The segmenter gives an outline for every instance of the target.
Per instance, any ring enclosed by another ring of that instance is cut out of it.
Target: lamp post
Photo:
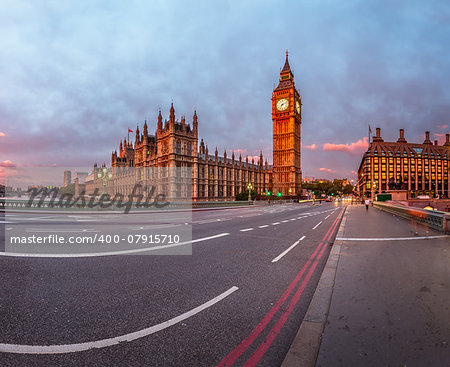
[[[249,192],[248,196],[248,200],[250,203],[251,199],[251,191],[253,188],[252,184],[250,182],[247,186],[248,192]]]
[[[372,181],[372,184],[371,197],[372,202],[374,202],[374,193],[377,186],[376,182],[374,181]]]
[[[110,169],[104,167],[100,169],[98,169],[97,174],[97,178],[103,181],[103,195],[106,194],[106,190],[107,182],[112,179],[113,175]]]

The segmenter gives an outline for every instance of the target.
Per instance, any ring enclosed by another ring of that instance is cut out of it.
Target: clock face
[[[287,99],[283,98],[283,99],[278,100],[276,106],[279,111],[283,111],[287,109],[289,105],[289,103]]]
[[[299,115],[301,110],[300,104],[297,100],[296,103],[296,110]]]

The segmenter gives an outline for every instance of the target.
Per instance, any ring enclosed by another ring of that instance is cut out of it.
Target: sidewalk
[[[304,320],[282,366],[315,366],[319,367],[340,366],[449,366],[450,360],[450,236],[445,237],[440,233],[371,207],[367,212],[364,206],[349,206],[346,212],[321,279]]]

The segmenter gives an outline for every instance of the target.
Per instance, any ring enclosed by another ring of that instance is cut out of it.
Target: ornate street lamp
[[[112,170],[105,167],[98,169],[97,174],[97,178],[103,181],[103,195],[106,194],[106,190],[107,182],[112,179],[113,175]]]
[[[251,191],[253,188],[252,184],[250,182],[247,186],[248,192],[249,192],[248,197],[248,201],[251,201]]]

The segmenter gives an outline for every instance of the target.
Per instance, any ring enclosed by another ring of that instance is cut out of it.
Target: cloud
[[[327,168],[320,168],[319,170],[324,172],[331,173],[335,173],[335,171],[331,169]]]
[[[232,152],[234,152],[236,158],[237,157],[240,155],[243,157],[245,157],[248,153],[246,149],[233,149]]]
[[[352,154],[360,154],[367,150],[368,146],[369,146],[367,137],[362,138],[364,139],[360,139],[355,142],[353,142],[349,144],[343,144],[325,143],[323,146],[323,150],[326,151],[337,151],[348,152]]]
[[[0,131],[0,137],[4,137],[7,135],[5,133]]]
[[[0,166],[3,167],[16,167],[16,165],[11,162],[13,161],[9,160],[5,160],[2,162],[0,162]]]
[[[432,134],[435,136],[436,140],[438,140],[438,144],[442,144],[441,145],[445,142],[445,134],[443,133],[436,133]]]
[[[437,128],[441,130],[444,130],[448,128],[448,125],[438,125]]]
[[[357,175],[358,173],[356,171],[352,170],[351,172],[352,174]]]
[[[304,149],[312,150],[316,150],[317,149],[317,145],[316,144],[313,144],[309,145],[303,146]]]
[[[322,175],[318,167],[332,167],[340,176],[357,168],[361,158],[352,142],[366,135],[368,126],[381,127],[385,141],[396,141],[398,129],[407,126],[407,136],[416,136],[437,127],[449,123],[450,105],[450,63],[445,62],[448,51],[450,2],[441,1],[438,8],[429,2],[413,0],[390,6],[388,1],[331,3],[298,1],[292,3],[292,11],[287,13],[282,7],[275,8],[269,2],[224,2],[196,2],[192,4],[178,0],[173,2],[111,2],[109,6],[96,2],[50,2],[44,7],[37,2],[7,2],[0,17],[0,43],[9,51],[0,58],[0,131],[8,135],[0,140],[0,156],[22,166],[34,162],[45,165],[88,165],[110,163],[111,152],[127,134],[127,127],[133,129],[147,119],[150,134],[154,134],[159,106],[165,120],[173,98],[177,120],[183,112],[190,123],[195,106],[199,117],[199,136],[208,144],[210,154],[219,146],[219,155],[238,147],[244,155],[258,155],[261,148],[270,164],[272,160],[272,135],[271,104],[272,84],[278,82],[279,72],[284,63],[284,49],[289,48],[290,62],[303,103],[301,136],[306,145],[301,167],[305,175]],[[322,149],[322,142],[349,143],[326,146],[332,151],[344,151],[348,154],[330,154]],[[297,34],[312,35],[299,44]],[[410,93],[420,88],[421,93]]]

